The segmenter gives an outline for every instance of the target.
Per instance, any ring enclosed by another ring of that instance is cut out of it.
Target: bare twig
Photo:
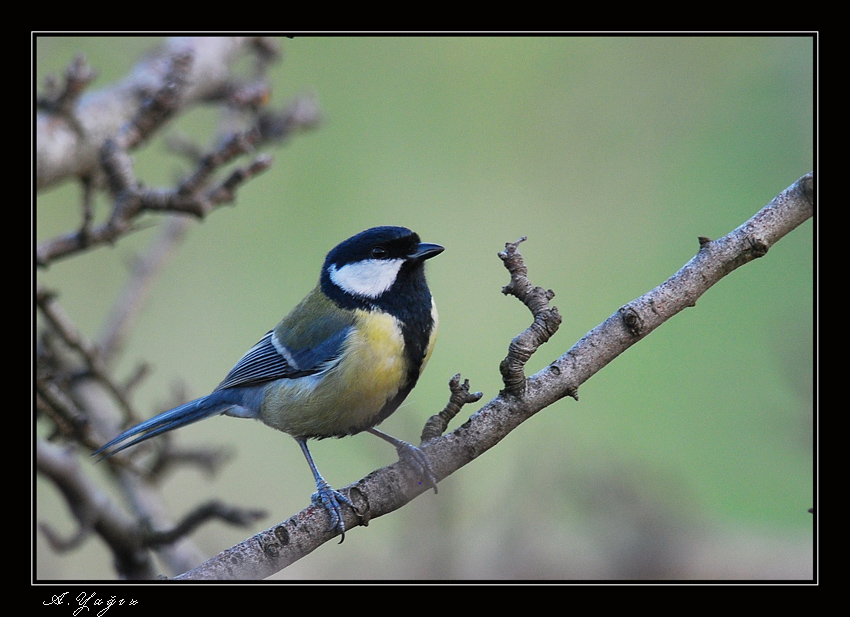
[[[505,295],[512,295],[525,304],[533,316],[533,322],[528,328],[513,339],[509,347],[508,356],[499,364],[506,392],[520,394],[524,388],[525,382],[524,366],[536,350],[554,335],[560,325],[562,319],[556,307],[549,307],[549,301],[555,296],[553,291],[533,286],[527,276],[527,268],[518,250],[518,245],[527,239],[523,236],[518,241],[506,244],[505,251],[498,253],[511,276],[510,283],[502,288]]]
[[[135,413],[121,385],[115,382],[103,362],[98,348],[80,332],[58,303],[54,294],[42,288],[40,283],[37,287],[36,298],[37,306],[53,330],[69,348],[76,351],[83,362],[87,374],[95,379],[109,392],[125,413],[132,417]]]
[[[54,550],[65,551],[75,548],[91,534],[96,534],[111,548],[118,571],[125,579],[155,579],[157,575],[151,553],[146,549],[167,544],[172,545],[184,538],[206,522],[217,520],[234,525],[244,526],[265,515],[262,511],[235,507],[216,501],[199,506],[176,525],[167,530],[152,531],[147,524],[125,514],[80,468],[76,454],[71,450],[61,448],[46,441],[38,440],[36,447],[36,470],[52,480],[54,485],[64,494],[78,525],[77,529],[70,537],[62,538],[47,523],[41,523],[40,527]]]
[[[66,70],[64,86],[60,88],[56,80],[50,76],[46,81],[44,94],[37,97],[37,105],[39,109],[64,116],[68,119],[71,124],[78,128],[77,122],[73,115],[73,109],[82,93],[89,84],[96,77],[97,73],[87,62],[83,56],[77,56]]]
[[[321,114],[315,96],[301,96],[294,99],[287,107],[280,111],[267,110],[258,116],[257,127],[265,140],[279,143],[284,142],[297,131],[312,128],[318,125],[321,120]]]
[[[451,421],[460,411],[464,405],[477,402],[484,395],[480,392],[470,393],[468,378],[461,385],[460,374],[455,374],[450,381],[449,386],[451,395],[448,404],[440,413],[433,416],[427,421],[421,435],[420,439],[423,444],[443,434]]]
[[[136,228],[138,217],[145,212],[162,212],[184,214],[202,218],[219,205],[232,202],[237,188],[270,166],[271,157],[259,156],[245,168],[235,170],[219,185],[206,190],[203,182],[209,178],[213,169],[230,161],[236,154],[246,152],[250,147],[251,140],[237,136],[222,145],[218,150],[203,158],[197,171],[179,185],[177,189],[143,189],[134,176],[131,158],[114,140],[107,140],[102,149],[104,169],[115,197],[113,211],[108,221],[94,228],[85,227],[79,231],[46,241],[37,248],[37,263],[42,266],[95,246],[112,243]]]
[[[190,534],[201,525],[209,521],[218,520],[237,526],[246,526],[267,515],[263,510],[238,508],[215,500],[197,507],[183,518],[179,523],[169,530],[149,530],[145,535],[144,542],[145,546],[155,547],[160,545],[171,544]]]

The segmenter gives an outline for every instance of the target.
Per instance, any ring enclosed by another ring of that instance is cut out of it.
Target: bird
[[[256,419],[293,437],[301,448],[316,482],[316,492],[311,495],[312,503],[325,509],[331,521],[327,532],[346,534],[341,505],[347,505],[361,516],[349,498],[331,487],[318,471],[306,442],[311,439],[338,438],[368,431],[395,446],[400,459],[412,466],[423,483],[437,492],[437,480],[426,455],[418,448],[374,428],[400,407],[418,381],[432,353],[438,329],[438,313],[425,276],[425,262],[445,251],[442,245],[422,242],[417,234],[406,227],[382,226],[368,229],[346,239],[327,253],[317,285],[270,331],[241,358],[212,393],[180,405],[129,428],[92,453],[102,460],[154,436],[218,415]]]

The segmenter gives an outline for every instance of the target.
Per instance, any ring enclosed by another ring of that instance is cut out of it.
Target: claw
[[[424,481],[429,488],[434,488],[435,495],[437,492],[437,482],[436,477],[431,468],[429,460],[425,453],[420,449],[406,442],[386,434],[374,428],[369,428],[367,431],[395,446],[400,460],[411,466],[417,471],[420,478],[420,484]]]
[[[416,469],[420,478],[420,483],[425,482],[428,487],[433,489],[436,495],[437,491],[437,480],[431,468],[429,459],[421,449],[406,442],[401,441],[395,445],[400,459]]]
[[[351,500],[341,493],[335,490],[326,482],[323,480],[317,483],[317,491],[311,495],[311,501],[314,505],[319,506],[325,509],[331,519],[331,523],[328,529],[328,532],[339,531],[341,535],[340,544],[344,539],[345,529],[345,525],[341,509],[341,504],[349,505],[359,516],[358,511]]]
[[[331,520],[331,524],[327,531],[339,531],[341,535],[340,544],[344,539],[345,526],[340,504],[349,505],[362,520],[362,516],[348,497],[335,490],[323,479],[315,465],[304,438],[296,438],[305,456],[314,476],[317,490],[311,497],[311,501],[314,505],[324,508]]]

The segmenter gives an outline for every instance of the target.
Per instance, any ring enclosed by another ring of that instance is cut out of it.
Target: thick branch
[[[621,308],[546,368],[527,379],[521,392],[503,391],[457,429],[422,446],[438,479],[448,476],[494,446],[516,427],[539,411],[566,396],[574,396],[578,387],[627,349],[681,310],[694,305],[697,299],[715,283],[738,267],[764,255],[773,244],[813,215],[814,205],[813,176],[810,172],[784,191],[741,227],[714,241],[701,240],[698,254],[669,279],[651,291]],[[181,580],[261,579],[267,577],[308,554],[333,537],[328,531],[328,518],[321,509],[311,506],[287,520],[223,552],[197,568],[176,577]],[[399,462],[378,470],[342,490],[369,519],[386,514],[402,506],[427,489],[407,475]],[[346,529],[350,530],[362,522],[347,508],[344,512]]]
[[[139,132],[132,139],[129,135],[122,147],[131,147],[137,144],[166,118],[200,102],[226,98],[236,87],[231,66],[246,51],[261,52],[264,57],[272,42],[251,37],[174,37],[166,41],[162,52],[138,64],[127,78],[111,87],[76,99],[79,89],[88,81],[76,75],[88,75],[87,71],[78,70],[69,72],[74,85],[66,87],[75,97],[55,95],[51,99],[62,100],[61,113],[57,113],[57,105],[42,105],[36,120],[36,186],[39,191],[69,178],[93,178],[101,176],[99,151],[106,139],[113,138],[128,124],[135,124]],[[82,66],[82,61],[78,60],[75,65]]]

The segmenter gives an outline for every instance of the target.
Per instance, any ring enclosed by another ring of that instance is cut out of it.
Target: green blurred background
[[[720,237],[742,223],[814,165],[814,40],[809,37],[348,37],[283,38],[283,59],[272,68],[273,106],[282,106],[295,95],[314,92],[323,111],[323,124],[273,151],[274,167],[239,190],[236,207],[220,209],[194,228],[153,289],[117,373],[126,377],[142,361],[153,369],[138,393],[137,404],[148,415],[168,404],[176,383],[198,397],[215,387],[238,358],[315,284],[323,257],[335,243],[371,225],[405,225],[447,250],[428,264],[429,281],[441,312],[440,340],[427,371],[404,407],[382,425],[391,434],[415,442],[426,418],[444,407],[449,377],[459,371],[489,401],[500,389],[498,366],[512,337],[530,323],[526,309],[500,292],[508,277],[496,253],[509,241],[528,236],[521,248],[534,283],[554,290],[564,325],[530,362],[530,372],[543,367],[625,303],[662,282],[695,254],[698,236]],[[280,574],[280,578],[384,579],[651,578],[810,578],[813,574],[813,346],[813,224],[810,220],[756,261],[726,277],[696,304],[635,346],[581,388],[579,403],[568,398],[538,414],[496,447],[399,511],[350,532],[344,544],[329,543]],[[192,537],[211,556],[305,507],[315,486],[296,442],[255,422],[218,418],[179,431],[180,443],[225,445],[235,457],[215,478],[190,470],[169,477],[164,493],[174,517],[215,496],[237,505],[266,508],[270,515],[248,530],[210,523]],[[157,234],[153,227],[117,243],[53,265],[38,280],[61,292],[60,302],[82,330],[95,338],[127,275],[128,264]],[[81,52],[100,73],[93,90],[122,78],[158,38],[48,37],[36,41],[35,79],[60,73]],[[318,442],[311,449],[329,483],[341,487],[396,459],[393,450],[370,436]],[[55,555],[35,530],[38,578],[114,578],[110,555],[96,538],[70,554]],[[38,196],[36,242],[78,227],[80,187],[69,184]],[[138,177],[150,186],[169,186],[188,168],[157,140],[135,155]],[[37,477],[35,518],[70,536],[76,527],[54,487]],[[200,138],[210,134],[218,112],[201,108],[179,119],[172,128]]]

